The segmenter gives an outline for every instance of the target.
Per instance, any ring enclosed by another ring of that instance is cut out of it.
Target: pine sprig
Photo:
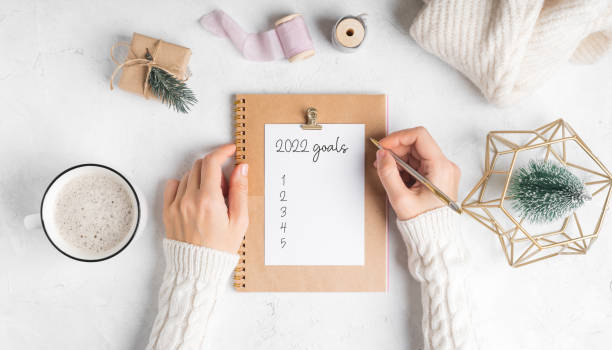
[[[198,102],[197,98],[191,89],[182,81],[178,79],[171,74],[157,67],[152,67],[149,75],[148,82],[152,92],[156,96],[165,104],[173,108],[178,112],[184,113],[188,113],[191,106]],[[147,49],[146,58],[152,61],[152,58]]]
[[[527,166],[522,168],[512,176],[507,195],[511,197],[513,202],[513,208],[519,212],[526,220],[532,223],[547,223],[565,217],[580,207],[591,198],[583,182],[566,168],[550,161],[532,161]]]

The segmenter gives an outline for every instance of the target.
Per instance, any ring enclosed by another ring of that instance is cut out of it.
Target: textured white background
[[[233,92],[281,93],[387,92],[390,102],[390,131],[422,124],[429,128],[449,157],[463,168],[462,197],[481,175],[485,134],[492,129],[531,129],[561,116],[567,119],[608,166],[612,166],[612,57],[608,56],[594,66],[564,66],[542,88],[516,106],[501,110],[486,103],[472,84],[454,70],[418,47],[406,32],[421,3],[417,0],[355,1],[233,1],[56,1],[2,0],[0,12],[0,349],[137,349],[145,346],[156,309],[156,298],[162,271],[160,206],[163,180],[181,175],[195,158],[232,137],[230,107]],[[612,234],[609,223],[587,256],[565,257],[514,270],[506,266],[496,237],[466,219],[464,226],[472,257],[470,265],[476,326],[484,349],[609,349],[612,342]],[[406,251],[395,228],[390,233],[390,290],[388,294],[238,294],[230,291],[218,304],[210,328],[209,349],[417,349],[422,348],[420,290],[406,270]],[[83,162],[99,162],[116,166],[141,187],[150,201],[151,216],[144,237],[111,261],[93,264],[73,262],[55,251],[41,232],[24,232],[21,217],[36,210],[43,191],[50,179],[65,167]],[[183,117],[152,101],[120,91],[108,91],[108,79],[113,68],[108,50],[115,41],[128,38],[134,30],[190,47],[193,51],[190,84],[201,100],[191,114]],[[265,30],[278,18],[294,11],[304,13],[317,48],[316,57],[303,62],[250,63],[241,58],[229,43],[204,32],[196,22],[200,15],[221,6],[248,30]],[[337,17],[363,12],[370,14],[368,45],[354,55],[339,54],[329,43],[329,30]]]

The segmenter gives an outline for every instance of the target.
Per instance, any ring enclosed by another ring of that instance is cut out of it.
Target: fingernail
[[[241,163],[241,175],[243,176],[247,176],[248,174],[248,165],[247,163],[243,163],[242,165]]]
[[[380,150],[377,150],[376,154],[377,160],[381,160],[384,156],[384,150],[378,149]]]

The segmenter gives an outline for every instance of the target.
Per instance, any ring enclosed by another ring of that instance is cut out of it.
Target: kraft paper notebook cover
[[[386,195],[373,166],[376,151],[368,142],[369,137],[380,139],[387,133],[387,100],[385,95],[288,95],[237,94],[234,106],[236,125],[236,163],[249,163],[249,227],[240,251],[240,259],[234,274],[234,287],[239,291],[335,292],[385,292],[388,284],[388,251]],[[322,125],[323,131],[301,129],[299,125],[306,124],[308,107],[316,108],[317,122]],[[351,228],[337,230],[339,224]],[[308,232],[307,227],[319,227]],[[329,232],[328,227],[334,227],[334,232]]]

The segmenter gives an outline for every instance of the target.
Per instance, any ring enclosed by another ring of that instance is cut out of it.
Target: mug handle
[[[41,228],[42,226],[41,218],[39,213],[34,213],[36,214],[31,214],[26,216],[24,219],[24,225],[27,230],[38,229],[36,228]]]

